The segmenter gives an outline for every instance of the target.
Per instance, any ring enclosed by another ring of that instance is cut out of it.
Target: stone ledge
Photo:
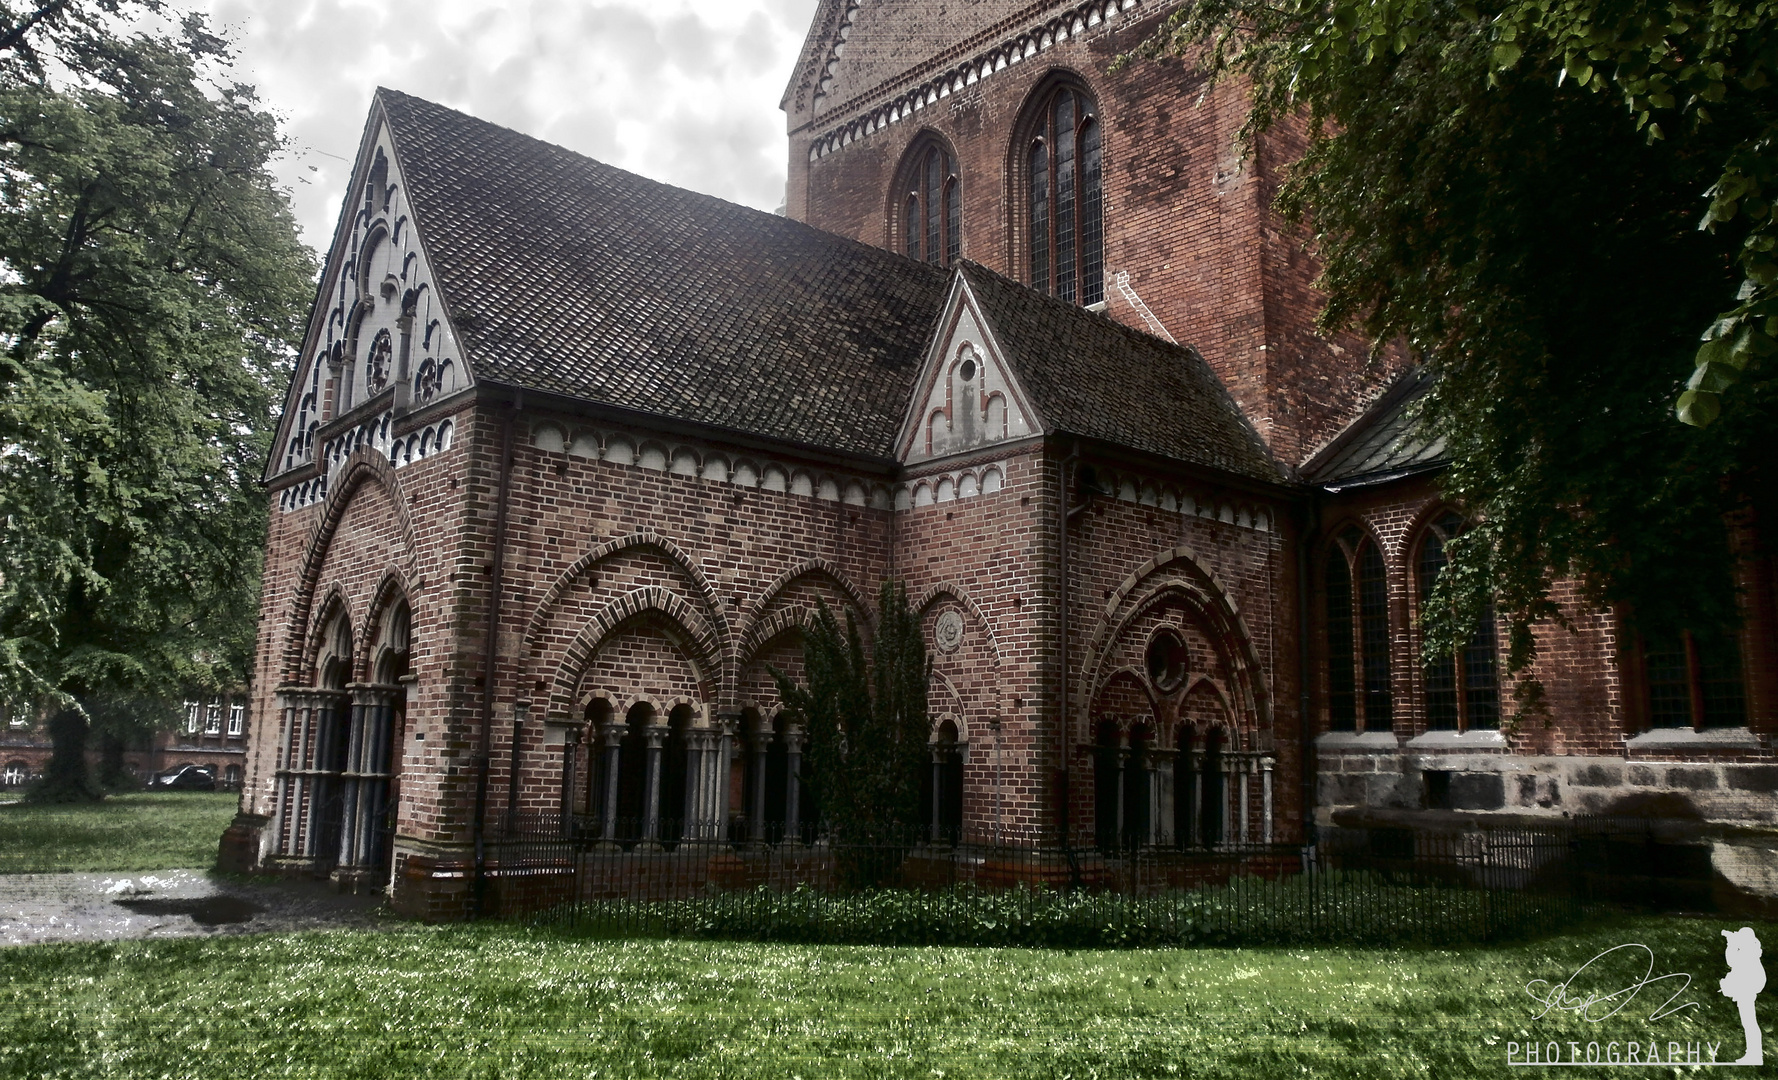
[[[1325,752],[1397,753],[1401,748],[1400,740],[1391,732],[1326,732],[1315,740],[1317,751]]]
[[[1764,749],[1759,739],[1745,728],[1708,729],[1701,732],[1687,728],[1655,728],[1628,739],[1626,744],[1629,752],[1671,752],[1702,751],[1757,752]]]
[[[1498,730],[1483,729],[1461,732],[1444,730],[1428,732],[1406,742],[1408,750],[1447,750],[1492,753],[1505,753],[1508,745],[1505,735]]]

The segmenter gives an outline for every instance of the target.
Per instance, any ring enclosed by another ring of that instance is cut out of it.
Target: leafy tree
[[[211,79],[226,63],[225,45],[193,17],[178,35],[117,36],[102,21],[117,3],[40,4],[37,22],[0,7],[0,109],[0,516],[0,693],[12,701],[44,701],[52,711],[58,759],[80,755],[91,723],[111,741],[172,719],[171,702],[183,688],[226,685],[246,677],[252,649],[266,508],[256,482],[269,444],[274,395],[312,291],[313,265],[266,165],[282,146],[275,124],[248,88]],[[80,797],[89,787],[79,760],[60,760],[43,796]]]
[[[1735,618],[1726,521],[1747,512],[1771,522],[1775,389],[1768,357],[1778,328],[1771,208],[1778,101],[1769,78],[1778,58],[1778,3],[1675,0],[1202,0],[1172,17],[1137,55],[1198,60],[1214,76],[1247,80],[1253,105],[1241,136],[1249,147],[1284,126],[1306,133],[1306,150],[1280,188],[1279,207],[1310,227],[1323,267],[1324,327],[1359,327],[1380,349],[1403,343],[1439,376],[1422,418],[1446,443],[1453,462],[1442,483],[1481,523],[1450,545],[1451,567],[1429,612],[1434,641],[1456,645],[1492,596],[1509,620],[1511,667],[1522,672],[1534,655],[1533,623],[1560,616],[1555,581],[1577,579],[1585,602],[1622,605],[1648,632],[1721,625]]]
[[[869,664],[855,620],[848,611],[843,635],[831,610],[821,602],[804,634],[804,664],[808,687],[798,687],[782,672],[772,669],[783,702],[801,718],[807,733],[808,785],[830,826],[851,839],[896,838],[922,823],[921,786],[929,761],[930,722],[926,695],[931,667],[918,615],[910,610],[904,585],[886,581],[880,590],[878,626]]]

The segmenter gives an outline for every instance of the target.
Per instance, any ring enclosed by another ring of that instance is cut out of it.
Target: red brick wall
[[[961,89],[916,113],[810,162],[813,141],[879,103],[871,96],[850,112],[791,113],[789,213],[815,225],[880,246],[892,246],[900,200],[889,197],[904,155],[924,131],[937,132],[955,149],[963,190],[963,256],[1020,279],[1026,277],[1023,140],[1017,133],[1035,94],[1063,75],[1083,85],[1097,100],[1103,133],[1106,294],[1111,315],[1140,328],[1146,323],[1112,283],[1119,270],[1174,338],[1201,351],[1282,460],[1298,463],[1338,432],[1385,381],[1388,370],[1367,370],[1365,345],[1351,335],[1325,341],[1312,330],[1322,300],[1311,285],[1318,267],[1304,249],[1304,231],[1287,226],[1270,208],[1284,167],[1300,153],[1301,133],[1290,129],[1267,137],[1254,157],[1243,162],[1233,142],[1246,111],[1246,90],[1232,82],[1209,90],[1194,64],[1139,62],[1113,76],[1109,64],[1156,27],[1160,14],[1095,28]],[[918,82],[883,87],[885,103]],[[992,42],[964,46],[957,59]]]

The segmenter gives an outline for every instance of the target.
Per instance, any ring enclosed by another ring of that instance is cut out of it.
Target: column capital
[[[645,732],[648,748],[652,750],[661,748],[671,730],[665,725],[651,724],[646,727]]]
[[[614,750],[620,746],[624,733],[623,727],[615,722],[604,725],[601,729],[603,746]]]

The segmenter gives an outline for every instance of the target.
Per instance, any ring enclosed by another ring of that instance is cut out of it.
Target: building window
[[[1094,104],[1080,92],[1065,85],[1045,97],[1026,152],[1028,192],[1029,283],[1039,291],[1075,303],[1094,305],[1104,301],[1101,135]]]
[[[1643,650],[1648,717],[1651,728],[1684,728],[1741,727],[1747,724],[1739,645],[1734,632],[1697,633],[1689,630],[1644,641]]]
[[[199,730],[201,710],[200,703],[193,701],[186,701],[184,705],[186,718],[186,730],[188,734],[194,734]]]
[[[1474,632],[1458,656],[1448,655],[1423,661],[1427,727],[1431,730],[1497,729],[1500,721],[1499,688],[1497,668],[1498,644],[1494,612],[1491,603],[1482,613]],[[1437,580],[1447,564],[1445,544],[1462,530],[1462,521],[1456,514],[1446,514],[1429,527],[1422,541],[1417,561],[1418,595],[1421,612],[1425,612]]]
[[[243,734],[245,709],[243,704],[235,703],[229,707],[228,735],[232,737],[239,737]]]
[[[902,180],[897,189],[901,194],[900,226],[903,249],[909,258],[943,266],[951,266],[960,255],[961,225],[960,181],[952,155],[942,146],[931,140],[916,145],[900,172]]]
[[[221,706],[219,701],[213,701],[208,706],[206,711],[205,734],[212,735],[221,734]]]
[[[1324,570],[1325,632],[1328,660],[1327,686],[1330,731],[1391,731],[1393,723],[1387,581],[1382,557],[1376,543],[1355,527],[1348,527],[1329,549]]]

